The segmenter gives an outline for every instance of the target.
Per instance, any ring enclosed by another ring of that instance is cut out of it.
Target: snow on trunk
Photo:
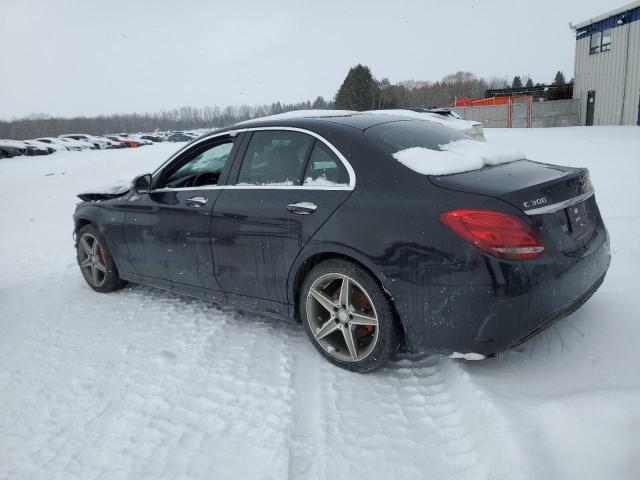
[[[391,156],[415,172],[426,175],[445,175],[480,169],[488,165],[498,165],[528,158],[525,154],[517,150],[484,142],[479,142],[469,139],[462,139],[439,146],[440,150],[431,149],[422,147],[414,147],[398,151]]]

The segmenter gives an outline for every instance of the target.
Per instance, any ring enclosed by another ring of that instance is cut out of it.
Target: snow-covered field
[[[328,364],[318,355],[295,324],[235,313],[231,306],[222,308],[137,285],[105,296],[86,287],[75,262],[71,231],[76,192],[152,170],[179,146],[171,144],[125,150],[70,153],[0,160],[0,479],[158,479],[197,478],[424,479],[640,479],[640,307],[640,204],[636,196],[640,180],[640,129],[630,126],[529,130],[486,130],[487,138],[526,152],[531,159],[589,167],[600,206],[611,235],[613,263],[604,285],[583,308],[519,349],[481,363],[433,357],[399,359],[380,371],[366,375],[347,373]]]

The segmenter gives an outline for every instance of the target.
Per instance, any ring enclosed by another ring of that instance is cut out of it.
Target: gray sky
[[[412,79],[437,81],[447,74],[464,69],[484,77],[529,74],[535,81],[550,82],[559,67],[569,79],[573,73],[574,37],[567,23],[582,21],[623,4],[629,0],[537,0],[529,3],[511,0],[333,1],[282,0],[222,2],[211,1],[115,0],[0,0],[0,118],[7,119],[37,113],[65,116],[157,111],[183,106],[256,104],[313,100],[317,95],[332,98],[350,67],[358,63],[367,64],[377,78],[387,77],[393,82]]]

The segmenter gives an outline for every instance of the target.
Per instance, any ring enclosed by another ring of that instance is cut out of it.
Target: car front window
[[[230,139],[207,148],[203,151],[199,148],[194,152],[195,156],[183,163],[168,174],[164,183],[164,188],[194,187],[208,185],[216,185],[223,170],[229,158],[229,155],[233,147],[233,143]]]

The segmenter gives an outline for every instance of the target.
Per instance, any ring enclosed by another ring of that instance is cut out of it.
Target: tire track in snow
[[[324,452],[324,447],[327,440],[324,428],[323,391],[326,387],[325,362],[313,349],[301,328],[291,338],[293,368],[291,380],[291,387],[293,391],[291,408],[288,475],[288,479],[306,478],[315,479],[326,478],[324,464],[321,460],[325,457]]]
[[[419,478],[428,473],[430,478],[485,478],[485,473],[476,456],[474,438],[466,428],[458,410],[455,400],[448,390],[447,378],[441,373],[438,358],[430,357],[415,361],[403,360],[390,364],[380,372],[355,378],[335,371],[333,386],[334,402],[336,408],[332,414],[332,433],[342,438],[331,453],[335,460],[330,477],[359,478],[373,475],[397,478]],[[344,461],[344,457],[360,461]]]
[[[496,411],[477,389],[459,362],[430,356],[419,360],[400,360],[372,374],[358,375],[343,371],[326,363],[319,355],[312,351],[314,358],[301,352],[296,358],[292,378],[293,387],[296,392],[292,409],[292,432],[288,478],[332,479],[347,478],[394,478],[471,479],[520,478],[515,467],[519,453],[515,452],[504,428],[501,435],[490,434],[497,427],[504,427],[504,423]],[[495,460],[495,450],[502,452],[501,456],[511,462],[500,471],[487,471],[484,454]]]
[[[11,459],[9,464],[0,465],[0,479],[4,473],[14,477],[24,474],[29,478],[92,478],[102,475],[135,478],[235,478],[281,478],[286,475],[286,412],[289,402],[290,364],[283,353],[288,335],[282,323],[222,312],[208,304],[141,287],[107,296],[79,290],[79,298],[91,298],[91,316],[87,315],[85,302],[77,301],[65,306],[69,291],[76,289],[71,278],[56,278],[62,286],[60,298],[46,305],[31,305],[29,310],[41,324],[24,330],[25,344],[33,347],[20,353],[22,360],[2,355],[8,375],[2,377],[22,404],[10,403],[0,415],[0,424],[7,433],[0,441],[0,447]],[[27,419],[22,415],[27,411],[38,412]]]
[[[360,375],[340,370],[326,362],[309,343],[303,331],[292,324],[220,310],[208,304],[139,286],[107,297],[85,290],[73,269],[73,279],[68,270],[34,287],[44,289],[59,282],[61,295],[50,303],[29,305],[27,317],[14,304],[10,309],[21,322],[36,317],[37,323],[13,332],[24,336],[29,350],[20,352],[17,359],[2,354],[7,370],[1,377],[17,396],[27,399],[27,405],[11,404],[0,419],[9,432],[0,443],[15,462],[3,472],[35,478],[90,478],[102,475],[141,478],[280,478],[337,479],[341,478],[448,479],[518,478],[513,462],[500,472],[486,471],[485,454],[494,461],[498,450],[505,452],[500,460],[517,458],[502,417],[475,386],[460,362],[434,357],[396,360],[376,373]],[[26,420],[25,411],[39,412]]]

